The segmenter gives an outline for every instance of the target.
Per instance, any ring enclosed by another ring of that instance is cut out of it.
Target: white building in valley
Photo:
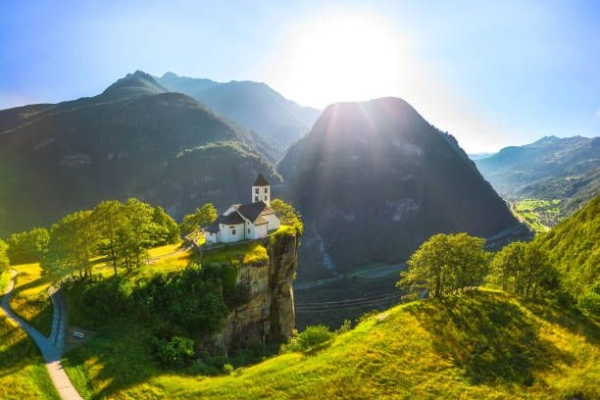
[[[218,219],[205,230],[206,244],[223,243],[231,243],[240,241],[246,239],[257,239],[266,237],[269,232],[280,228],[280,221],[275,212],[269,205],[271,196],[270,185],[262,175],[260,174],[252,186],[252,203],[231,205]]]

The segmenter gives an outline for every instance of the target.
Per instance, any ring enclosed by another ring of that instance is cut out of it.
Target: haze
[[[494,151],[506,145],[526,144],[545,136],[598,136],[600,129],[600,5],[591,0],[561,1],[448,2],[424,1],[261,1],[233,2],[185,1],[43,1],[29,2],[7,0],[0,7],[0,109],[41,102],[57,102],[97,94],[117,79],[138,69],[157,75],[172,71],[180,75],[209,78],[217,81],[250,80],[265,82],[285,96],[303,105],[321,108],[333,102],[392,96],[404,98],[437,127],[454,135],[468,152]]]

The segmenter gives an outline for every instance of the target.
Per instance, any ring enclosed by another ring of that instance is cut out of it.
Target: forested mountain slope
[[[323,238],[323,247],[339,267],[345,269],[378,261],[388,263],[405,261],[416,248],[434,233],[466,231],[473,235],[487,237],[513,226],[516,222],[503,201],[483,178],[453,137],[440,131],[428,123],[405,101],[395,98],[383,98],[362,103],[340,103],[329,106],[318,120],[310,133],[292,146],[277,168],[290,186],[290,196],[304,218],[309,236],[312,232]],[[307,240],[301,252],[317,252],[318,248],[311,248],[312,241]],[[321,241],[315,240],[314,245],[319,246]]]
[[[520,147],[515,146],[502,149],[499,153],[487,158],[475,161],[482,174],[503,197],[516,201],[526,198],[549,200],[560,200],[559,206],[562,217],[568,216],[600,193],[600,137],[591,138],[581,137],[559,138],[551,136],[543,138],[536,142]]]
[[[273,183],[281,182],[279,176],[258,150],[255,138],[247,131],[226,121],[195,100],[183,94],[168,92],[149,75],[139,71],[116,82],[98,96],[51,105],[34,105],[0,111],[0,235],[31,228],[36,225],[46,225],[75,210],[89,208],[105,199],[124,199],[134,197],[162,206],[177,219],[207,201],[222,207],[233,201],[244,201],[248,195],[245,190],[260,171]]]

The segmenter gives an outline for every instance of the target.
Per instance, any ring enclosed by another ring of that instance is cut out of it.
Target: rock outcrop
[[[295,277],[297,265],[297,249],[299,244],[298,237],[293,234],[274,234],[262,241],[268,252],[268,260],[262,260],[254,263],[242,264],[238,268],[237,282],[245,285],[249,292],[249,300],[244,304],[235,308],[227,317],[221,331],[216,338],[216,343],[220,346],[230,349],[234,349],[258,342],[270,343],[288,337],[292,334],[295,325],[294,300],[292,284]]]

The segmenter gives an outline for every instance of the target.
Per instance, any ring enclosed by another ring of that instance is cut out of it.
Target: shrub
[[[173,336],[169,342],[163,339],[154,338],[153,341],[156,349],[155,353],[163,365],[176,368],[181,368],[190,363],[194,354],[194,341],[188,338],[179,336]]]
[[[336,333],[331,332],[327,326],[321,325],[317,325],[315,326],[309,326],[301,333],[296,337],[292,337],[289,343],[282,348],[283,352],[298,351],[308,353],[314,350],[325,347],[330,344]]]
[[[593,286],[586,291],[580,298],[578,304],[579,304],[579,308],[594,316],[600,316],[600,282],[596,282]]]

